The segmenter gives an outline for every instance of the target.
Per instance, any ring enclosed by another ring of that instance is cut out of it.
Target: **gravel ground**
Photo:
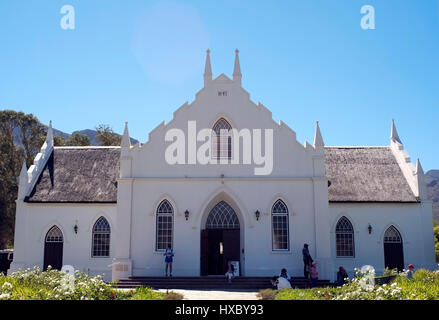
[[[234,290],[224,291],[202,290],[197,290],[169,289],[169,291],[173,291],[181,294],[184,296],[184,300],[259,300],[255,295],[259,292],[251,291],[238,291]],[[162,292],[166,292],[166,290],[158,290]]]

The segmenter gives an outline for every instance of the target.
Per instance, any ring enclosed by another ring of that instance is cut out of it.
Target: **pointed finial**
[[[212,79],[212,71],[210,57],[210,51],[208,48],[206,51],[206,52],[205,72],[204,73],[204,85],[206,86]]]
[[[24,161],[21,169],[19,178],[18,195],[18,200],[23,200],[26,196],[27,191],[29,182],[29,176],[27,170],[26,161]]]
[[[128,122],[125,122],[125,127],[121,142],[121,147],[124,148],[129,148],[131,147],[131,143],[129,133],[128,126]]]
[[[319,126],[319,121],[316,121],[316,127],[314,141],[314,148],[319,147],[323,147],[324,145],[323,139],[321,133]]]
[[[419,174],[423,175],[424,173],[423,169],[420,162],[419,158],[417,159],[416,168],[416,172],[414,172],[418,175]]]
[[[26,161],[24,159],[23,163],[20,173],[20,184],[21,182],[22,181],[27,183],[28,181],[28,177]]]
[[[402,143],[398,135],[394,121],[394,119],[392,119],[391,135],[390,137],[391,141],[393,141],[398,142],[402,144]]]
[[[49,146],[53,147],[54,143],[53,132],[52,123],[51,119],[49,123],[46,139],[46,143],[48,147]]]
[[[233,75],[233,80],[238,82],[241,86],[241,81],[242,77],[240,65],[239,56],[239,51],[237,48],[235,51],[235,59]]]

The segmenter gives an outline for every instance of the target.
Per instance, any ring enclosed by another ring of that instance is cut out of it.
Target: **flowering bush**
[[[354,279],[348,281],[348,283],[340,287],[315,288],[311,289],[282,289],[275,297],[276,300],[434,300],[439,300],[439,271],[433,272],[421,269],[414,274],[413,279],[408,279],[404,272],[396,274],[394,279],[391,283],[387,284],[378,285],[373,282],[374,275],[369,269],[362,273],[360,270],[356,270],[356,275]]]
[[[43,273],[37,266],[33,269],[29,269],[18,271],[6,277],[0,274],[0,300],[118,300],[131,299],[154,300],[160,300],[164,298],[165,294],[159,293],[149,288],[142,288],[134,290],[116,290],[109,284],[103,281],[101,276],[90,276],[80,271],[76,271],[74,276],[61,271],[49,269]]]

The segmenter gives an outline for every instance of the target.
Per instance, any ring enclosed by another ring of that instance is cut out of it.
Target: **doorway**
[[[63,235],[61,231],[57,226],[53,226],[48,232],[45,239],[44,256],[44,260],[43,271],[46,271],[49,265],[54,269],[61,270],[62,266],[63,256]]]
[[[205,229],[201,231],[201,275],[224,275],[226,271],[226,266],[228,261],[236,261],[240,262],[240,227],[238,218],[232,207],[226,201],[220,201],[210,212],[207,220]]]
[[[384,253],[385,267],[389,269],[398,269],[398,271],[403,271],[404,267],[403,244],[401,235],[397,229],[393,226],[390,226],[386,231],[384,235]]]

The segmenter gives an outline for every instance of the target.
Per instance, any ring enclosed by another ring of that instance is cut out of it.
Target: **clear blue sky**
[[[231,77],[235,48],[239,48],[244,88],[249,91],[254,102],[260,101],[272,111],[275,121],[282,120],[296,131],[299,142],[313,141],[315,120],[319,120],[326,145],[388,145],[391,119],[395,118],[400,137],[415,162],[419,156],[425,170],[439,168],[439,0],[288,0],[193,1],[49,0],[0,0],[0,109],[13,109],[35,114],[44,124],[53,119],[54,127],[67,132],[94,127],[101,123],[111,125],[116,132],[123,132],[124,121],[129,121],[131,135],[143,142],[148,139],[148,133],[162,121],[170,121],[173,111],[186,101],[192,102],[195,94],[203,85],[205,50],[210,47],[214,77],[224,72]],[[74,5],[76,15],[75,30],[64,30],[60,27],[61,7],[66,4]],[[363,30],[360,26],[362,5],[373,5],[376,12],[376,30]]]

